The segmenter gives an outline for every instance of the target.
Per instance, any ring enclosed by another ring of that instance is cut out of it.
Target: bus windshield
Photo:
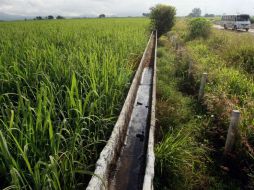
[[[250,16],[248,15],[238,15],[237,17],[237,21],[249,21],[250,20]]]

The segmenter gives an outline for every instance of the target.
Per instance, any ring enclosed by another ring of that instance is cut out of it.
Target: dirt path
[[[223,27],[219,25],[213,25],[213,27],[219,30],[224,30],[224,27]],[[249,29],[249,31],[248,32],[254,35],[254,29]],[[244,33],[248,33],[244,30],[237,30],[237,32],[242,33],[240,32]],[[233,30],[227,29],[228,31],[232,31]]]

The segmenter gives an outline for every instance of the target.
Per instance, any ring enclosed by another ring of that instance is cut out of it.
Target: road
[[[223,27],[219,25],[213,25],[213,27],[220,30],[224,30],[224,27]],[[254,29],[249,29],[249,31],[248,32],[253,34],[254,36]],[[245,32],[242,30],[237,30],[240,32]]]

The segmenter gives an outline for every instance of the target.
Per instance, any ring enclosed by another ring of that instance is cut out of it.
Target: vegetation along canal
[[[114,131],[111,137],[113,140],[113,144],[117,144],[119,145],[114,152],[118,152],[113,160],[110,156],[110,151],[106,151],[107,155],[103,154],[107,149],[107,145],[103,150],[100,158],[97,162],[97,166],[95,174],[101,177],[106,176],[106,186],[110,189],[116,190],[133,189],[142,189],[146,168],[146,162],[148,141],[151,119],[152,98],[154,85],[155,57],[156,36],[152,35],[149,42],[139,67],[133,80],[133,85],[136,81],[136,89],[135,96],[132,95],[133,103],[126,98],[126,103],[122,110],[124,110],[130,103],[132,108],[128,112],[129,117],[121,118],[122,112],[121,113],[118,120],[128,120],[126,125],[122,126],[125,128],[125,135],[122,135],[122,138],[116,138]],[[88,189],[102,189],[98,184],[98,177],[94,176],[89,184]],[[100,163],[100,159],[106,160],[109,165],[107,170],[105,170],[105,174],[100,175],[100,171],[103,170]],[[128,95],[132,92],[132,88],[131,88]],[[138,78],[140,79],[138,81],[134,80]],[[101,168],[99,172],[98,168]],[[117,127],[117,123],[115,127]]]
[[[153,58],[154,47],[151,47],[147,55],[146,60],[146,64],[142,74],[142,77],[139,85],[135,102],[128,128],[126,138],[119,158],[117,162],[115,171],[112,171],[114,176],[110,184],[110,189],[141,189],[144,175],[146,150],[147,143],[149,132],[149,122],[150,114],[151,100],[153,80],[153,75],[154,67],[153,69],[154,56]],[[154,44],[154,40],[152,40],[150,44]]]

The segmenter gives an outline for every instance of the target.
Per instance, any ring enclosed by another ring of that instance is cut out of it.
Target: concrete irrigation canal
[[[96,164],[96,168],[93,176],[86,190],[142,190],[153,190],[154,164],[154,141],[155,119],[156,86],[156,63],[157,41],[157,36],[156,32],[153,32],[150,37],[149,41],[133,80],[126,99],[119,117],[108,142],[102,151]]]

